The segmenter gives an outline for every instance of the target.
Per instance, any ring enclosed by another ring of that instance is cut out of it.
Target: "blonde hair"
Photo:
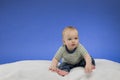
[[[78,34],[78,30],[74,27],[72,26],[68,26],[64,28],[62,33],[62,37],[64,37],[65,32],[69,30],[69,31],[73,31],[73,30],[77,31]]]

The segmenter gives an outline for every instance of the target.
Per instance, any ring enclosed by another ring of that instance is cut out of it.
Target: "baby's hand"
[[[57,67],[53,65],[52,64],[49,68],[49,70],[54,71],[52,72],[57,72]]]
[[[85,72],[88,73],[92,72],[92,65],[90,64],[86,64],[85,68]]]

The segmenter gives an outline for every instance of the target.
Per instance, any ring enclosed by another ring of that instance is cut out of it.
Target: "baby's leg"
[[[72,65],[64,62],[60,64],[58,68],[57,73],[62,76],[64,76],[68,74],[73,66],[74,65]]]
[[[85,59],[83,59],[77,64],[75,65],[78,66],[85,67],[86,63]],[[91,56],[92,64],[92,68],[95,69],[95,61]]]

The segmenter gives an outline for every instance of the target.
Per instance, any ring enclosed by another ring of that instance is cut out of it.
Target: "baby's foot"
[[[58,69],[57,72],[59,75],[64,76],[68,74],[68,72],[63,70]]]

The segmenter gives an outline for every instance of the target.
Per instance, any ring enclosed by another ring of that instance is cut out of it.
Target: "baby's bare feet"
[[[68,74],[69,72],[62,70],[58,69],[57,72],[59,75],[64,76]]]

